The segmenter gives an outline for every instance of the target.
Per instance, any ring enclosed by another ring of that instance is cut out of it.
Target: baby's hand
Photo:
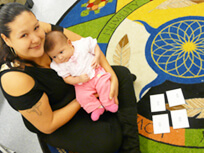
[[[88,75],[87,74],[84,74],[80,75],[80,82],[83,83],[88,82],[90,79]]]
[[[93,69],[98,68],[99,64],[99,58],[96,58],[96,56],[93,60],[91,65]]]

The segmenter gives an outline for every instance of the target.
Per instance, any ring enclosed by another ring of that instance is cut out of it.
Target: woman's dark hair
[[[26,11],[29,12],[31,12],[31,10],[25,6],[21,4],[17,3],[6,3],[8,4],[4,4],[0,5],[0,34],[4,34],[5,36],[9,38],[10,37],[11,29],[9,28],[8,24],[14,21],[17,16]],[[18,61],[22,63],[22,62],[26,63],[30,63],[31,62],[24,61],[20,59],[17,55],[13,54],[9,46],[8,47],[2,38],[1,36],[0,39],[0,66],[5,63],[11,68],[11,62]]]

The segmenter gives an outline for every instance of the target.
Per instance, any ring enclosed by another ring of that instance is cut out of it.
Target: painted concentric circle
[[[181,19],[174,22],[169,22],[169,25],[162,26],[156,30],[158,31],[154,38],[151,42],[151,57],[154,62],[160,70],[172,76],[183,78],[195,78],[204,76],[204,20],[195,18],[196,19],[190,18],[185,19]]]

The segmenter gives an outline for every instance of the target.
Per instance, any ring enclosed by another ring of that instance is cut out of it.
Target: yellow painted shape
[[[193,42],[188,42],[184,43],[182,47],[184,51],[191,52],[189,51],[193,51],[197,48],[195,43]]]
[[[134,0],[119,0],[117,1],[117,5],[116,12],[117,12],[122,8],[129,3],[133,1]]]
[[[106,1],[101,2],[98,6],[100,7],[98,8],[103,7],[106,5]]]
[[[89,3],[92,3],[96,1],[97,0],[89,0]]]

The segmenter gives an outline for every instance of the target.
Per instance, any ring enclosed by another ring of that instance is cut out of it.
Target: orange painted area
[[[138,118],[137,123],[138,121],[138,126],[139,134],[140,134],[146,137],[157,141],[162,142],[169,144],[181,146],[185,146],[185,129],[172,129],[174,128],[170,127],[170,133],[158,134],[154,134],[153,129],[153,122],[150,120],[138,114]]]

